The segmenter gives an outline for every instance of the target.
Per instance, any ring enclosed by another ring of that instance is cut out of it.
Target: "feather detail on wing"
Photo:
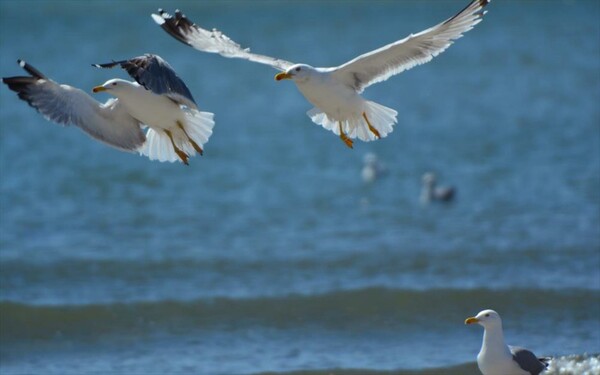
[[[118,149],[129,151],[133,151],[139,148],[145,141],[145,136],[141,129],[139,122],[129,115],[117,99],[111,99],[103,105],[81,90],[67,85],[61,85],[47,78],[34,68],[20,59],[17,63],[33,76],[6,77],[1,80],[13,91],[17,92],[19,98],[25,101],[39,112],[48,120],[64,125],[75,125],[94,138]]]
[[[102,64],[93,64],[93,66],[100,68],[112,68],[118,65],[123,69],[142,86],[156,94],[161,95],[165,95],[178,104],[184,105],[190,108],[197,109],[195,101],[189,89],[166,61],[159,56],[150,54],[146,54],[131,59]]]
[[[270,66],[281,71],[288,69],[293,63],[283,60],[250,52],[249,48],[243,48],[235,42],[218,30],[214,29],[210,31],[202,28],[192,22],[177,9],[174,16],[172,16],[161,9],[159,9],[157,14],[152,14],[152,18],[158,24],[170,35],[181,42],[203,52],[216,53],[224,57],[231,58],[239,58]]]
[[[453,42],[480,22],[485,12],[483,8],[492,0],[474,0],[458,14],[435,26],[416,34],[412,34],[405,38],[360,56],[338,67],[329,69],[335,77],[360,93],[367,87],[375,83],[383,81],[394,75],[398,74],[415,66],[429,62],[434,57],[446,50]]]
[[[519,347],[509,346],[513,359],[519,366],[522,369],[532,374],[540,374],[549,365],[546,363],[549,360],[545,358],[538,358],[530,351],[524,348]]]

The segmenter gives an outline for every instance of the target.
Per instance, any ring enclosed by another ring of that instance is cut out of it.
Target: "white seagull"
[[[245,49],[218,30],[205,30],[192,22],[177,9],[173,17],[159,8],[158,14],[152,14],[153,19],[168,33],[178,40],[200,51],[215,53],[231,58],[239,58],[267,65],[281,71],[275,76],[275,80],[292,79],[306,99],[316,107],[306,112],[312,121],[339,135],[348,147],[353,148],[353,137],[367,142],[387,136],[393,129],[396,119],[397,111],[364,99],[360,95],[367,87],[418,65],[426,63],[449,47],[453,42],[480,22],[485,13],[484,8],[491,0],[474,0],[457,14],[440,24],[357,57],[337,67],[317,68],[304,64],[295,64],[291,62],[262,55],[251,53],[249,49]]]
[[[498,313],[493,310],[483,310],[474,317],[467,318],[464,324],[478,324],[484,327],[484,333],[482,346],[477,358],[478,366],[483,375],[537,375],[546,369],[550,360],[549,358],[538,358],[529,350],[519,347],[505,345],[502,327],[502,322]]]
[[[132,82],[120,79],[112,79],[99,86],[93,88],[93,92],[106,92],[116,97],[102,104],[80,89],[57,83],[48,78],[23,60],[18,60],[19,65],[32,76],[5,77],[1,80],[12,90],[18,93],[19,97],[41,113],[46,119],[64,125],[75,125],[93,138],[118,149],[126,151],[136,151],[154,160],[174,162],[180,160],[187,165],[190,156],[203,152],[202,147],[209,139],[214,125],[212,113],[200,112],[189,90],[168,64],[158,56],[149,54],[127,60],[105,64],[93,64],[98,67],[112,67],[120,64],[137,82]]]
[[[387,169],[384,164],[380,162],[376,154],[372,153],[366,153],[363,158],[363,167],[361,171],[361,177],[365,183],[372,183],[379,178],[385,176],[387,173]]]

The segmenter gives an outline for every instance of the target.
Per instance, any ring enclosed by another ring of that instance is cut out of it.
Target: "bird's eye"
[[[118,83],[114,82],[113,81],[112,86],[116,86],[117,84]]]
[[[485,315],[485,317],[489,317],[491,315],[489,313]]]
[[[302,69],[299,67],[298,67],[294,70],[298,72]]]

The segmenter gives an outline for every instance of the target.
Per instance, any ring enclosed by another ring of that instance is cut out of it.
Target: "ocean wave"
[[[560,321],[569,314],[581,321],[597,322],[597,318],[600,314],[600,305],[588,303],[599,298],[599,292],[584,290],[571,290],[563,291],[530,289],[510,290],[498,290],[478,289],[464,290],[444,289],[420,291],[379,288],[366,288],[357,290],[333,292],[317,295],[305,295],[297,294],[279,297],[269,297],[241,299],[225,298],[213,298],[190,301],[167,300],[127,303],[116,303],[81,305],[34,305],[5,301],[0,303],[1,340],[50,339],[61,333],[74,336],[104,334],[132,334],[160,330],[173,331],[230,327],[263,326],[285,328],[309,325],[341,330],[384,327],[414,330],[425,325],[431,326],[437,324],[443,327],[449,324],[462,324],[464,316],[478,312],[482,307],[492,307],[516,315],[542,313],[546,320]]]
[[[379,371],[364,369],[334,369],[306,371],[280,372],[265,372],[254,375],[481,375],[475,362],[461,364],[463,365],[417,370],[405,370]],[[544,374],[547,375],[596,375],[600,374],[600,354],[580,354],[578,355],[570,355],[553,358],[548,369]]]
[[[463,289],[482,287],[499,290],[523,287],[545,289],[586,289],[600,291],[600,276],[593,267],[595,259],[573,249],[559,253],[547,254],[535,248],[518,252],[519,262],[514,263],[515,255],[508,255],[501,251],[487,251],[477,255],[461,252],[361,251],[327,254],[317,257],[313,254],[277,256],[270,254],[247,254],[243,256],[228,254],[204,254],[204,259],[191,257],[147,259],[63,259],[46,261],[14,260],[0,260],[0,299],[29,304],[98,304],[170,299],[176,292],[177,298],[190,301],[223,296],[234,298],[247,298],[284,296],[295,293],[319,294],[330,293],[336,290],[381,287],[396,289],[438,289],[442,288]],[[539,268],[557,270],[553,272],[535,271]]]

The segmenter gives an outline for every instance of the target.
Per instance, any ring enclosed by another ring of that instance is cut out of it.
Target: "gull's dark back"
[[[538,358],[530,351],[524,348],[519,347],[509,346],[510,350],[513,356],[513,358],[519,365],[523,370],[528,371],[532,375],[538,375],[546,369],[548,365],[549,358]]]
[[[100,68],[112,68],[118,65],[126,71],[138,83],[156,94],[169,96],[173,99],[177,99],[168,94],[176,94],[190,101],[197,107],[197,105],[189,89],[166,61],[159,56],[150,54],[145,55],[126,60],[118,61],[102,64],[92,64]],[[190,106],[190,103],[185,103],[185,101],[175,100],[181,104]]]

